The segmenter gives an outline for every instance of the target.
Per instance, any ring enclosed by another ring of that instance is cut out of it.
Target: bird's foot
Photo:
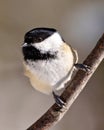
[[[86,72],[89,72],[90,71],[90,67],[84,64],[77,63],[73,65],[78,69],[80,69]]]
[[[53,92],[53,96],[57,105],[60,107],[65,107],[65,102],[61,99],[59,95],[55,94],[54,90]]]

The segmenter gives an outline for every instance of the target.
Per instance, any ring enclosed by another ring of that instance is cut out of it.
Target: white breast
[[[32,74],[25,74],[29,77],[33,87],[37,89],[37,90],[47,94],[51,93],[53,89],[59,89],[63,87],[63,83],[64,83],[68,80],[69,80],[70,77],[69,77],[71,69],[72,69],[74,60],[73,61],[73,56],[71,48],[66,44],[64,44],[60,46],[59,50],[60,50],[58,54],[57,59],[47,60],[45,61],[44,59],[42,62],[42,60],[34,62],[32,62],[28,61],[28,63],[25,68],[27,68],[27,70]]]

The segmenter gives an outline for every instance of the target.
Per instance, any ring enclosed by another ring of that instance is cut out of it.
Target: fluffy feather
[[[27,44],[24,43],[23,50],[23,51],[25,62],[24,61],[25,75],[29,78],[32,85],[35,89],[43,93],[48,94],[52,93],[52,91],[58,90],[64,87],[64,84],[69,80],[70,80],[72,73],[74,69],[74,63],[76,63],[78,59],[77,52],[69,45],[65,43],[59,34],[56,30],[45,29],[41,28],[43,29],[38,28],[40,29],[35,29],[29,32],[25,35],[25,43],[27,40]],[[49,32],[52,31],[51,33]],[[49,37],[48,35],[49,33]]]
[[[71,46],[70,48],[67,44],[63,43],[59,48],[60,51],[58,53],[57,59],[45,61],[38,61],[36,62],[28,60],[28,64],[25,64],[25,71],[26,69],[25,75],[30,78],[30,81],[33,87],[37,90],[41,92],[46,94],[50,94],[52,91],[53,90],[58,90],[64,87],[64,83],[66,83],[71,77],[71,71],[73,71],[73,61],[74,59],[73,54],[71,50]]]

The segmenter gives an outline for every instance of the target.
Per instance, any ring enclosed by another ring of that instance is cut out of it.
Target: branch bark
[[[94,73],[96,69],[104,58],[104,33],[102,36],[97,43],[97,44],[90,54],[88,56],[83,63],[84,64],[88,66],[90,66],[90,71],[86,72],[81,70],[78,71],[70,83],[68,82],[66,86],[66,88],[63,93],[62,92],[61,98],[66,104],[67,105],[63,108],[61,108],[55,104],[51,107],[49,109],[45,114],[26,130],[46,130],[60,121],[64,115],[68,110],[77,97],[83,89],[88,81],[91,77],[93,73]]]

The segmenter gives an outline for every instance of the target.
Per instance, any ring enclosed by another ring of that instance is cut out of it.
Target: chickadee
[[[52,93],[55,99],[56,103],[60,106],[62,106],[64,103],[56,93],[55,95],[55,91],[64,88],[64,84],[68,81],[70,80],[72,74],[75,67],[80,67],[81,65],[82,64],[77,64],[78,58],[77,51],[73,49],[70,45],[65,42],[56,29],[50,28],[35,28],[26,33],[24,37],[24,42],[22,46],[22,50],[24,58],[24,62],[25,74],[28,78],[29,77],[31,84],[35,89],[45,94],[50,94]]]

